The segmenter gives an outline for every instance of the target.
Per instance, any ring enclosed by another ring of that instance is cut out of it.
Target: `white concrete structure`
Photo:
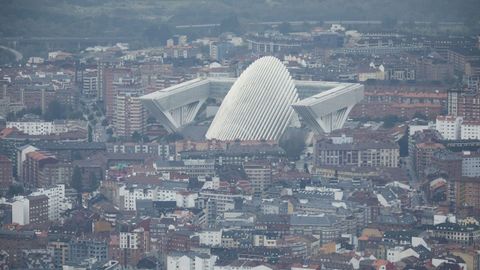
[[[67,121],[57,120],[59,121],[48,122],[40,121],[36,121],[22,122],[24,121],[16,122],[7,122],[6,125],[7,128],[16,128],[21,131],[29,135],[44,135],[59,134],[67,132],[71,130],[78,129],[86,129],[87,122],[81,121]]]
[[[235,82],[223,101],[206,135],[206,139],[233,140],[278,140],[291,121],[294,111],[290,105],[298,101],[298,94],[292,79],[287,69],[277,58],[271,57],[263,57],[256,61],[245,70],[242,74]]]
[[[448,222],[449,223],[456,223],[456,218],[455,216],[450,214],[448,215],[442,215],[438,214],[440,215],[434,215],[433,218],[433,225],[441,224],[444,223]]]
[[[301,117],[312,129],[318,133],[326,132],[327,133],[342,128],[350,112],[353,108],[355,104],[362,100],[364,95],[363,86],[359,86],[358,84],[339,84],[331,83],[332,88],[326,91],[302,100],[292,105],[295,110]]]
[[[457,263],[455,259],[449,259],[448,257],[446,258],[432,258],[432,262],[431,260],[433,266],[436,267],[440,266],[443,263],[451,263],[458,264],[462,270],[467,270],[467,265],[464,261],[464,263]]]
[[[30,223],[29,212],[29,202],[28,198],[24,197],[16,197],[13,202],[12,205],[12,223],[15,223],[21,225],[26,225]]]
[[[253,265],[248,261],[244,261],[242,265],[235,264],[235,265],[216,266],[215,265],[214,270],[272,270],[274,269],[268,266],[264,265],[251,266]]]
[[[466,140],[471,139],[480,139],[480,121],[464,121],[461,126],[461,132],[460,139]]]
[[[119,189],[119,194],[120,198],[123,198],[123,208],[126,210],[136,210],[136,201],[139,200],[152,200],[154,199],[154,195],[155,189],[151,188],[138,187],[134,186],[130,187],[125,186],[121,186]]]
[[[115,98],[115,113],[113,119],[113,124],[114,132],[117,136],[126,137],[131,136],[135,132],[143,134],[145,130],[147,122],[147,113],[138,96],[134,95],[126,94],[121,95],[117,95]]]
[[[31,194],[32,196],[46,195],[48,198],[48,216],[50,221],[56,221],[60,219],[62,213],[73,207],[72,203],[66,198],[65,193],[65,185],[60,184],[50,188],[42,188],[38,189]]]
[[[228,194],[211,190],[202,190],[199,194],[199,198],[209,199],[210,200],[216,203],[217,210],[219,213],[223,213],[226,211],[234,209],[235,204],[235,200],[245,199],[247,197],[239,194]]]
[[[177,192],[176,195],[176,203],[177,207],[188,208],[194,208],[195,206],[195,201],[198,197],[198,193],[190,192],[187,191],[183,192]]]
[[[479,177],[480,175],[480,154],[476,152],[475,152],[466,151],[462,152],[462,176],[469,177]]]
[[[353,137],[348,137],[344,134],[340,135],[342,136],[336,137],[329,137],[332,141],[333,144],[350,144],[354,142]]]
[[[377,66],[376,67],[374,63],[371,63],[367,69],[359,71],[357,75],[358,76],[358,80],[359,82],[363,82],[369,80],[385,80],[386,76],[386,74],[385,69],[383,65]]]
[[[185,194],[185,197],[180,194],[177,198],[177,193],[181,194],[186,191],[186,188],[166,187],[159,186],[139,185],[134,184],[129,186],[120,186],[119,189],[120,203],[124,210],[137,210],[137,206],[136,204],[137,200],[167,201],[175,201],[178,207],[194,207],[194,200],[199,196],[196,194]]]
[[[199,237],[199,241],[200,245],[211,247],[217,247],[221,246],[222,230],[204,230],[195,234]]]
[[[31,122],[7,122],[6,127],[8,128],[12,128],[14,127],[23,132],[30,135],[46,135],[53,134],[54,132],[54,126],[53,122],[33,121]]]
[[[193,122],[201,107],[208,98],[221,100],[225,97],[206,135],[207,139],[240,140],[278,139],[289,124],[294,123],[298,125],[296,111],[315,132],[328,132],[341,128],[353,106],[363,98],[363,86],[359,84],[313,81],[298,81],[292,80],[286,67],[277,59],[273,57],[264,57],[257,60],[246,69],[238,79],[232,78],[197,78],[141,97],[142,102],[145,106],[168,131],[174,132]]]
[[[435,123],[431,122],[427,123],[429,124],[423,125],[409,125],[409,136],[413,136],[417,131],[422,131],[430,129],[435,129]]]
[[[140,240],[139,233],[144,228],[140,228],[136,229],[132,232],[120,232],[119,237],[119,245],[121,249],[137,249],[141,246],[143,246],[143,243],[140,243],[141,238]]]
[[[460,139],[461,127],[464,118],[452,116],[437,116],[436,123],[436,130],[445,138],[443,139],[451,140],[455,140]]]
[[[19,179],[22,180],[23,178],[23,166],[24,162],[26,159],[26,155],[31,152],[39,150],[39,149],[31,145],[25,145],[17,148],[17,174]]]
[[[185,270],[213,270],[215,263],[217,259],[217,256],[191,252],[187,254],[183,253],[172,253],[167,256],[167,270],[176,270],[180,269]]]
[[[82,94],[88,97],[96,97],[98,93],[98,77],[97,70],[88,69],[84,72],[82,80]]]
[[[412,256],[416,258],[419,258],[420,256],[416,251],[411,248],[404,249],[404,247],[398,246],[387,250],[387,260],[393,263],[399,262],[405,258]]]

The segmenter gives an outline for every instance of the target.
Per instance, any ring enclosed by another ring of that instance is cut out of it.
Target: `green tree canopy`
[[[287,155],[288,159],[293,161],[299,159],[302,152],[305,148],[306,147],[304,139],[300,134],[294,134],[296,135],[292,135],[287,138],[282,138],[282,139],[279,144],[282,149],[284,149]]]
[[[95,191],[98,188],[100,184],[100,180],[98,176],[93,172],[90,172],[89,177],[89,182],[88,191],[93,192],[91,191]]]
[[[17,195],[23,194],[24,190],[23,186],[21,185],[10,185],[6,195],[8,197],[6,198],[11,198]]]
[[[73,188],[79,193],[83,192],[82,173],[79,167],[77,166],[75,166],[73,171],[72,178],[71,187]]]
[[[75,112],[71,106],[67,106],[63,104],[56,100],[52,100],[48,105],[43,115],[43,118],[47,121],[51,121],[59,119],[80,119],[82,116],[81,112],[76,111]]]
[[[290,23],[286,22],[284,22],[278,26],[278,31],[282,33],[283,34],[287,34],[291,32],[292,32],[292,28]]]
[[[144,37],[150,45],[165,45],[166,41],[173,36],[172,26],[168,25],[168,24],[163,23],[159,25],[153,25],[149,27],[144,31],[143,35]]]
[[[386,128],[390,128],[394,127],[396,123],[400,121],[400,118],[398,116],[394,115],[388,115],[383,118],[383,127]]]
[[[220,33],[231,32],[235,33],[236,34],[241,34],[242,32],[242,28],[237,16],[238,15],[233,14],[225,18],[220,22],[219,31]]]
[[[142,136],[138,131],[134,131],[132,134],[132,136],[131,136],[133,141],[136,142],[140,142],[142,140]]]

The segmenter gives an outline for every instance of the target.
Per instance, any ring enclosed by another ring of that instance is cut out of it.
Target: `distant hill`
[[[180,0],[170,0],[166,1],[156,0],[2,0],[0,11],[0,37],[25,36],[131,36],[140,35],[149,27],[167,22],[172,25],[218,23],[224,18],[235,14],[241,22],[308,20],[380,20],[393,19],[397,21],[427,21],[438,22],[451,21],[462,22],[468,25],[479,24],[480,0],[317,0]]]

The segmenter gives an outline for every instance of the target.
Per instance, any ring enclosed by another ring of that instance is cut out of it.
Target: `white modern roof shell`
[[[362,84],[316,81],[305,81],[293,80],[285,66],[276,57],[268,56],[257,60],[248,67],[238,78],[198,78],[151,93],[140,98],[145,106],[168,131],[174,132],[193,122],[201,107],[209,97],[224,99],[206,135],[206,139],[233,140],[278,140],[292,120],[300,116],[301,120],[317,133],[328,132],[341,128],[354,105],[363,99],[364,93]]]
[[[299,100],[298,94],[292,79],[286,67],[275,57],[263,57],[256,61],[247,68],[235,82],[224,99],[211,125],[206,134],[206,139],[231,140],[278,140],[289,124],[292,118],[294,111],[291,105]]]

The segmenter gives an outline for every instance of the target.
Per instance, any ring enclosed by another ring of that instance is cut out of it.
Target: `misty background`
[[[415,31],[424,34],[434,35],[439,32],[450,34],[472,34],[478,32],[478,11],[480,7],[480,0],[401,0],[262,0],[179,0],[173,1],[141,0],[137,1],[115,0],[2,0],[0,12],[0,44],[7,46],[13,45],[26,56],[42,53],[51,49],[75,49],[75,39],[90,38],[93,44],[118,41],[129,42],[132,48],[139,47],[163,45],[166,39],[175,34],[186,34],[192,39],[204,35],[213,35],[228,31],[238,33],[252,30],[257,31],[271,27],[267,22],[291,22],[291,31],[301,31],[326,22],[343,20],[358,21],[358,29],[379,30]],[[13,57],[0,49],[1,57]]]

